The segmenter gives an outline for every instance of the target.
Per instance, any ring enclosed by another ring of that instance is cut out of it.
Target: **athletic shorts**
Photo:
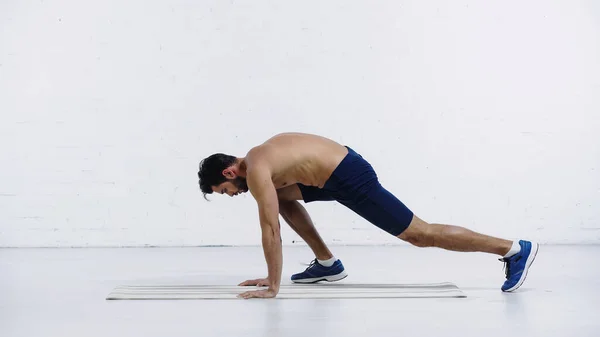
[[[401,234],[409,225],[413,217],[413,212],[406,207],[403,203],[381,185],[373,168],[362,156],[347,146],[349,152],[334,171],[322,188],[297,184],[301,192],[305,203],[316,201],[337,201],[350,209],[374,225],[394,236]]]

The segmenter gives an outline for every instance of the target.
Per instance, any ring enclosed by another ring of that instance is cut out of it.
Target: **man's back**
[[[348,152],[346,147],[330,139],[316,135],[301,133],[282,133],[275,136],[249,151],[247,158],[249,166],[253,164],[255,156],[260,156],[262,162],[266,160],[271,170],[273,183],[277,189],[297,183],[301,183],[305,185],[322,187],[340,162]]]

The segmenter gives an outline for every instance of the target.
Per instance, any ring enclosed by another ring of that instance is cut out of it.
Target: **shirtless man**
[[[292,282],[307,283],[341,280],[347,275],[340,260],[335,258],[318,233],[305,209],[297,200],[306,202],[334,200],[344,205],[374,225],[390,234],[419,247],[437,247],[453,251],[472,252],[484,252],[499,255],[506,265],[505,280],[501,291],[513,291],[521,286],[538,251],[538,244],[522,240],[514,242],[477,233],[465,228],[451,225],[428,223],[420,219],[392,194],[381,185],[372,166],[352,149],[320,136],[300,133],[283,133],[275,136],[264,143],[251,149],[244,158],[217,153],[201,161],[198,174],[200,187],[206,199],[206,194],[216,193],[234,196],[250,191],[258,206],[263,246],[268,272],[267,278],[244,281],[241,286],[265,286],[269,288],[241,293],[242,298],[271,298],[277,295],[281,283],[282,261],[282,244],[280,234],[279,213],[290,226],[311,248],[316,258],[304,272],[292,276]]]

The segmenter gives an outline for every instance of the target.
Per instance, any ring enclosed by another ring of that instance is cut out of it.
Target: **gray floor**
[[[348,299],[254,300],[106,301],[105,296],[116,286],[122,284],[235,284],[247,278],[265,276],[264,256],[260,247],[230,248],[102,249],[0,249],[0,337],[73,336],[82,337],[151,336],[261,336],[487,336],[525,335],[530,336],[600,336],[600,246],[543,246],[524,286],[516,293],[506,294],[499,291],[503,278],[502,264],[491,255],[453,252],[404,246],[388,247],[333,247],[333,251],[344,263],[349,273],[348,282],[404,283],[411,282],[455,282],[469,297],[462,299]],[[284,280],[288,281],[291,274],[305,268],[301,263],[311,260],[310,251],[304,247],[285,247],[284,252]]]

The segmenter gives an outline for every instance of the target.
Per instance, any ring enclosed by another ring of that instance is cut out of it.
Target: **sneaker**
[[[326,267],[322,265],[315,258],[309,265],[304,272],[292,275],[291,280],[296,283],[315,283],[324,280],[330,282],[341,280],[347,277],[347,274],[342,263],[338,258],[331,267]]]
[[[539,244],[530,242],[528,241],[520,240],[519,244],[521,248],[520,252],[508,258],[501,258],[500,261],[504,262],[506,281],[500,289],[505,292],[510,292],[519,288],[523,283],[527,275],[528,270],[535,259],[537,253],[539,248]]]

